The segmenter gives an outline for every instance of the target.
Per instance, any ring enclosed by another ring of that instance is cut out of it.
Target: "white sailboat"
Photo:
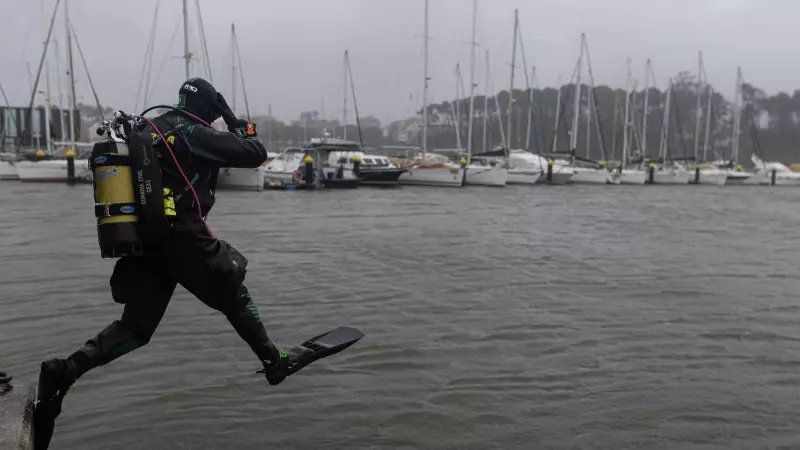
[[[264,189],[265,179],[265,171],[263,166],[255,168],[222,168],[219,172],[217,183],[217,188],[224,190],[245,190],[260,191]],[[235,25],[231,23],[231,45],[232,71],[231,75],[232,85],[232,105],[235,115],[236,101],[236,72],[238,61],[238,66],[247,117],[250,121],[250,114],[248,101],[241,62],[241,57],[235,30]],[[219,120],[215,126],[220,125]],[[186,9],[183,14],[187,14]]]
[[[697,93],[696,116],[694,143],[694,159],[696,163],[691,179],[693,183],[704,185],[713,185],[722,186],[726,184],[728,178],[729,172],[718,168],[712,164],[706,163],[697,163],[699,160],[699,141],[702,110],[701,96],[704,70],[702,52],[698,52],[698,76],[696,88]],[[709,84],[708,96],[709,94],[709,109],[707,113],[710,119],[710,109],[711,93]],[[708,136],[708,129],[705,134]]]
[[[477,9],[477,0],[473,0],[471,47],[470,60],[470,100],[468,124],[467,157],[468,164],[466,167],[465,184],[499,187],[504,187],[508,180],[508,164],[504,161],[501,165],[493,161],[479,160],[472,160],[472,139],[474,104],[474,90],[475,84],[474,80],[475,64],[476,31]],[[514,74],[514,65],[516,53],[518,18],[518,13],[515,9],[515,18],[511,74],[511,88],[509,92],[513,92]],[[511,115],[513,99],[509,99],[509,136],[511,131]],[[504,148],[509,148],[506,140]]]
[[[68,0],[64,0],[64,17],[70,88],[69,108],[69,124],[70,130],[68,143],[55,143],[62,145],[69,145],[68,149],[74,151],[75,155],[74,163],[75,173],[75,180],[79,182],[91,182],[93,177],[88,165],[88,156],[92,143],[77,143],[75,134],[76,128],[75,113],[77,107],[72,47],[71,43],[74,31],[69,18]],[[19,180],[25,182],[68,182],[68,162],[65,158],[32,161],[26,160],[20,161],[16,164]],[[49,130],[50,118],[50,99],[49,66],[45,64],[46,83],[45,90],[46,100],[45,115],[46,113],[47,154],[53,154]],[[48,37],[43,51],[42,62],[46,62],[50,32],[48,32]],[[81,152],[77,151],[79,147],[83,147],[87,150]]]
[[[672,93],[673,86],[672,79],[669,78],[663,116],[662,129],[658,159],[662,162],[653,174],[653,184],[687,185],[691,178],[692,174],[683,167],[670,161],[669,159],[668,142]],[[645,125],[648,112],[645,106]],[[647,138],[645,133],[643,140],[646,142]],[[647,96],[644,101],[647,105]],[[648,65],[650,68],[650,62],[648,59]],[[646,133],[646,125],[643,132]]]
[[[756,173],[752,178],[751,184],[783,186],[800,186],[800,172],[794,172],[784,164],[774,161],[765,161],[754,154],[750,157],[756,169]]]
[[[741,68],[737,67],[737,81],[734,105],[734,117],[731,159],[729,166],[733,169],[729,172],[725,185],[741,185],[748,184],[749,180],[756,175],[754,173],[742,170],[742,166],[739,163],[739,145],[741,121],[742,99],[742,88],[743,80]]]
[[[424,61],[423,78],[424,82],[423,93],[423,122],[422,131],[423,135],[421,153],[416,155],[410,155],[401,163],[401,167],[406,168],[407,172],[403,173],[398,180],[400,184],[457,187],[463,186],[465,175],[464,169],[453,163],[442,155],[430,154],[427,151],[428,113],[428,64],[429,60],[428,43],[429,37],[428,32],[429,0],[425,0],[424,31],[423,35],[424,45]]]
[[[636,168],[628,168],[628,162],[630,158],[629,151],[630,151],[629,128],[631,128],[630,115],[630,107],[632,84],[633,84],[631,72],[630,58],[628,64],[627,88],[625,109],[625,113],[623,135],[623,158],[621,170],[619,172],[619,180],[620,184],[635,185],[643,185],[646,181],[646,172]]]
[[[573,127],[571,147],[573,150],[573,157],[570,166],[574,173],[569,179],[569,184],[618,184],[618,174],[611,172],[601,165],[598,167],[582,167],[576,164],[574,153],[577,149],[577,139],[580,104],[580,88],[581,72],[584,57],[586,58],[587,66],[590,79],[590,84],[588,87],[587,100],[589,112],[587,116],[586,137],[586,159],[590,160],[591,130],[592,118],[595,114],[593,95],[594,81],[588,49],[585,34],[581,34],[581,49],[579,57],[577,72],[577,77],[575,87],[575,113],[573,117]],[[596,121],[598,126],[600,121]]]

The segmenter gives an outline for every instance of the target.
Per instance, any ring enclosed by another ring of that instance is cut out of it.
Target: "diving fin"
[[[338,328],[311,338],[296,346],[286,351],[288,361],[286,375],[292,375],[313,362],[340,352],[346,349],[361,339],[364,335],[361,331],[350,327],[338,327]]]

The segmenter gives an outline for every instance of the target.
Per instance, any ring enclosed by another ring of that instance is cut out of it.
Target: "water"
[[[222,316],[179,289],[150,345],[85,375],[67,397],[51,448],[107,449],[216,448],[391,448],[460,449],[601,448],[787,448],[800,442],[800,307],[796,298],[800,190],[783,188],[649,187],[536,187],[497,189],[407,189],[309,192],[220,193],[210,225],[249,257],[248,285],[272,336],[286,345],[340,325],[358,326],[367,336],[351,349],[313,365],[276,388],[254,373],[259,365]],[[114,262],[98,258],[89,186],[28,185],[12,182],[0,184],[0,368],[14,373],[19,382],[34,382],[41,359],[68,354],[122,313],[111,299],[108,281]]]

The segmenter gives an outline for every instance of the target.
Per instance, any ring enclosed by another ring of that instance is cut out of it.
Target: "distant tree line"
[[[755,86],[745,83],[742,88],[743,99],[740,132],[740,160],[747,165],[753,152],[763,158],[791,162],[800,161],[800,152],[796,145],[800,140],[800,89],[791,96],[785,93],[769,96]],[[563,85],[559,104],[559,88],[534,89],[531,103],[528,90],[514,90],[511,134],[508,140],[512,148],[527,149],[534,152],[550,152],[555,147],[555,151],[569,151],[572,120],[574,116],[574,85]],[[595,110],[588,136],[588,158],[618,160],[622,153],[626,91],[602,85],[594,89]],[[693,76],[683,71],[673,79],[667,146],[670,158],[694,158],[698,88]],[[734,104],[714,90],[709,111],[707,85],[700,88],[701,110],[698,133],[698,159],[704,158],[706,118],[710,115],[707,159],[731,158]],[[630,103],[629,122],[631,126],[629,147],[632,153],[641,152],[645,157],[658,158],[665,109],[666,87],[662,90],[651,87],[648,92],[648,119],[646,140],[643,133],[645,91],[634,92]],[[455,148],[458,142],[455,131],[457,122],[462,149],[467,147],[469,108],[469,98],[429,105],[428,148]],[[473,152],[483,151],[485,117],[487,151],[503,143],[501,137],[508,129],[509,91],[502,91],[487,100],[482,94],[474,98],[473,135]],[[402,135],[410,144],[421,145],[421,109],[415,117],[393,122],[387,126],[387,136],[392,139]],[[589,87],[582,85],[576,150],[578,156],[587,157],[587,120],[590,116],[588,104]],[[555,128],[557,109],[560,117],[558,128]],[[528,131],[529,110],[531,114],[530,135]],[[459,117],[454,120],[456,110]]]

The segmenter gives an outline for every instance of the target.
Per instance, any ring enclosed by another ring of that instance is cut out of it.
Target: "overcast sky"
[[[579,54],[580,33],[586,32],[596,83],[624,87],[627,57],[632,59],[634,75],[643,80],[645,59],[651,58],[660,88],[680,70],[696,70],[698,49],[703,51],[708,79],[729,98],[734,90],[736,65],[741,65],[746,80],[771,93],[800,89],[800,61],[796,58],[797,20],[800,15],[800,0],[482,0],[478,1],[476,81],[483,92],[484,51],[489,50],[494,90],[507,89],[509,82],[514,8],[518,8],[528,67],[535,65],[541,87],[568,81]],[[360,115],[376,115],[383,123],[403,117],[420,106],[422,89],[424,0],[200,0],[215,86],[231,101],[230,24],[235,21],[251,112],[264,115],[271,103],[274,115],[284,120],[296,118],[302,110],[320,109],[323,97],[327,117],[341,117],[343,94],[343,51],[349,48]],[[156,0],[69,0],[70,15],[101,102],[108,107],[133,110]],[[12,104],[27,105],[54,0],[38,0],[0,0],[0,79]],[[441,101],[455,96],[455,63],[460,62],[468,88],[472,0],[430,0],[430,98]],[[182,29],[170,48],[166,47],[181,19],[181,0],[161,0],[149,103],[175,103],[177,89],[184,78]],[[74,56],[79,102],[92,103],[91,93],[76,50]],[[196,14],[196,0],[189,0],[190,48],[198,56],[201,51]],[[60,10],[54,32],[62,58],[62,72],[66,71],[63,14]],[[55,55],[50,61],[51,90],[54,104],[58,97]],[[518,71],[515,86],[524,86],[524,75]],[[236,110],[244,111],[242,95],[239,90]],[[199,61],[193,65],[192,75],[202,75]],[[165,66],[158,82],[154,80],[163,60]]]

